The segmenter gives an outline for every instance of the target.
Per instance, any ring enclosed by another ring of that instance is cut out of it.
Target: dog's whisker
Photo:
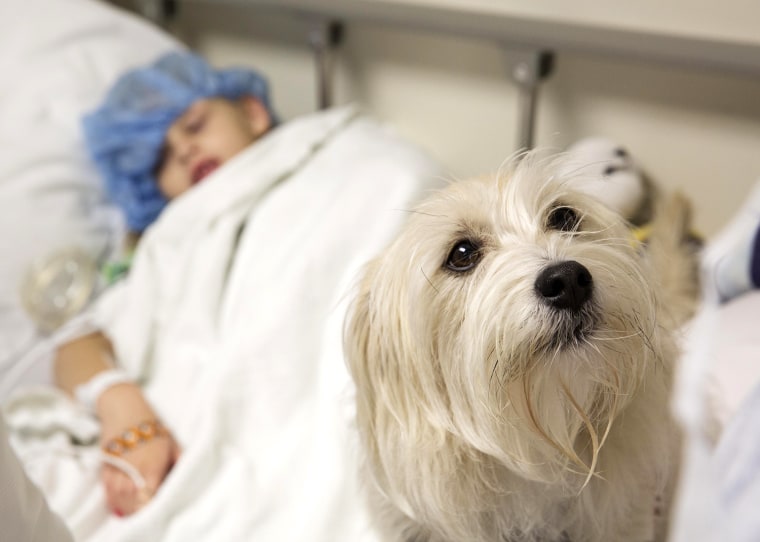
[[[592,341],[589,339],[586,340],[586,346],[595,352],[600,358],[604,358],[604,356],[601,351],[598,344],[596,344],[596,340],[599,340],[595,338],[595,341]]]
[[[436,218],[448,218],[444,215],[442,215],[431,213],[427,213],[420,210],[414,209],[396,209],[396,211],[402,212],[408,214],[414,214],[433,217]]]
[[[443,183],[449,185],[456,183],[461,182],[465,179],[460,178],[453,172],[448,174],[448,176],[440,175],[436,175],[432,178]],[[429,194],[433,193],[438,192],[438,189],[432,188],[428,190]]]
[[[611,336],[607,337],[603,336],[603,332],[597,332],[594,337],[595,340],[600,342],[611,341],[611,342],[634,338],[639,336],[640,332],[634,332],[622,335],[618,335],[614,334],[616,332],[610,332]]]
[[[649,333],[645,331],[641,320],[641,316],[639,312],[634,310],[633,314],[634,318],[634,326],[637,331],[639,336],[643,340],[646,347],[650,352],[654,354],[656,350]]]
[[[601,447],[598,440],[598,435],[591,421],[588,416],[581,407],[569,389],[564,381],[560,381],[565,396],[582,420],[586,428],[588,434],[591,439],[592,451],[592,457],[590,465],[587,466],[587,475],[583,483],[578,491],[579,494],[588,484],[596,471],[596,467],[599,453]]]
[[[499,366],[499,358],[494,356],[496,351],[494,346],[487,355],[486,359],[494,358],[494,363],[493,361],[489,382],[492,382],[496,373],[496,371]]]
[[[425,278],[429,285],[438,293],[439,291],[437,287],[435,286],[422,267],[420,267],[420,271]]]

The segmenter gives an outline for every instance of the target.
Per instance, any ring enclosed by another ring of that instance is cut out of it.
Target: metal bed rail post
[[[179,9],[178,0],[138,0],[136,3],[136,8],[139,13],[156,24],[168,30],[169,24],[173,21],[177,14]]]
[[[308,34],[308,41],[314,55],[316,70],[317,98],[317,105],[319,109],[326,109],[332,106],[334,102],[333,87],[333,69],[332,54],[335,49],[342,41],[344,28],[342,22],[331,20],[318,19],[312,21]]]
[[[526,50],[520,52],[518,57],[511,70],[511,77],[518,87],[519,97],[519,114],[517,143],[518,149],[527,150],[533,148],[534,142],[535,122],[539,88],[542,81],[551,74],[554,64],[554,52],[544,50]]]

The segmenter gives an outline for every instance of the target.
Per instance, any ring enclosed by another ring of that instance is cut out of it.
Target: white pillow
[[[75,248],[100,259],[122,241],[123,221],[115,208],[106,202],[102,184],[87,155],[80,125],[82,115],[96,106],[115,79],[127,69],[149,62],[167,50],[182,46],[163,31],[117,8],[96,0],[25,0],[21,2],[0,2],[0,186],[0,340],[0,389],[8,387],[8,378],[17,378],[17,362],[42,335],[23,307],[20,296],[22,282],[31,265],[66,248]]]

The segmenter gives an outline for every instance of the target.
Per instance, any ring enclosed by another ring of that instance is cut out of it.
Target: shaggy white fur
[[[633,243],[626,223],[601,203],[572,189],[572,179],[559,178],[562,158],[547,159],[533,153],[514,159],[495,177],[453,183],[415,208],[403,232],[365,271],[346,326],[346,351],[357,390],[357,422],[366,455],[367,481],[375,517],[388,540],[465,542],[542,541],[664,541],[667,528],[667,507],[677,470],[679,436],[669,411],[669,398],[677,350],[670,330],[678,318],[670,315],[650,252]],[[656,236],[649,242],[653,253],[674,256],[678,250],[658,246]],[[681,222],[686,211],[671,210]],[[679,235],[666,235],[678,244]]]

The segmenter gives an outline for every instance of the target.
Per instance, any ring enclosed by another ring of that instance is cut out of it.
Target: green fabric
[[[133,254],[131,252],[123,258],[119,260],[107,262],[104,265],[102,269],[102,275],[105,281],[106,286],[110,286],[126,276],[131,266]]]

